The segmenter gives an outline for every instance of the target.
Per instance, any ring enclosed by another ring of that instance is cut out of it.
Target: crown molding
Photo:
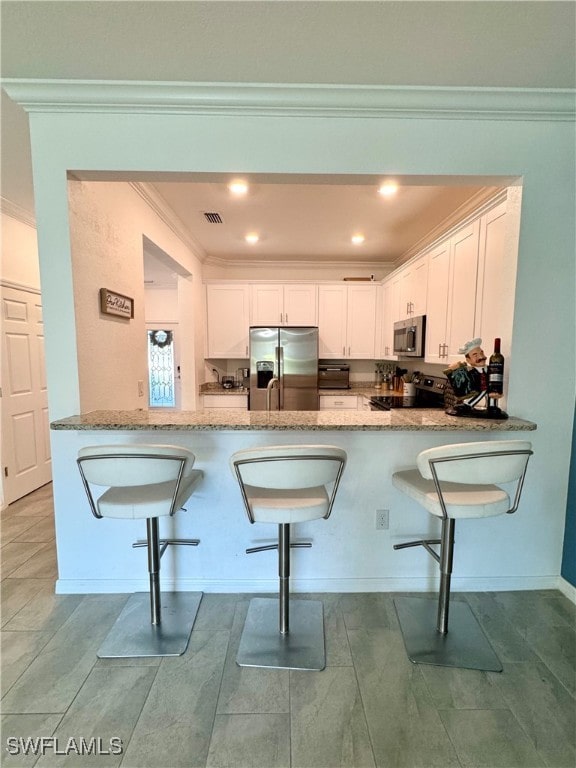
[[[355,85],[205,82],[193,83],[170,81],[115,81],[6,78],[0,82],[10,97],[28,112],[154,113],[276,115],[289,114],[314,117],[323,116],[511,120],[575,121],[576,117],[576,89],[539,89],[517,88],[389,86]]]
[[[248,268],[295,268],[310,267],[316,270],[323,270],[345,269],[354,270],[361,269],[370,271],[395,268],[395,263],[390,261],[360,261],[316,260],[312,262],[305,259],[294,259],[267,257],[262,259],[240,260],[234,257],[227,258],[208,256],[204,262],[207,266]],[[273,278],[264,282],[274,282]]]
[[[34,214],[15,203],[4,197],[0,197],[0,212],[32,228],[36,229],[36,222]]]
[[[145,202],[168,227],[193,253],[203,264],[207,259],[207,254],[203,248],[191,235],[186,226],[171,208],[161,195],[155,190],[151,184],[139,182],[128,182],[130,186]]]

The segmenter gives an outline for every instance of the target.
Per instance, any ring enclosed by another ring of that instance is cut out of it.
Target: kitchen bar
[[[313,557],[305,550],[294,552],[291,590],[298,592],[349,592],[433,590],[436,576],[427,559],[416,553],[401,557],[391,548],[395,542],[430,534],[431,521],[424,520],[420,509],[392,486],[392,474],[413,464],[418,451],[438,445],[482,439],[508,439],[515,433],[536,430],[536,424],[515,417],[502,422],[449,417],[439,409],[377,411],[251,412],[241,409],[210,409],[192,412],[99,411],[61,419],[52,424],[55,467],[68,481],[54,488],[59,559],[58,593],[128,593],[147,590],[142,564],[142,552],[132,548],[133,540],[143,537],[140,521],[123,521],[121,525],[91,517],[76,464],[77,451],[84,446],[166,443],[187,447],[196,455],[196,466],[205,476],[181,514],[163,521],[162,537],[201,539],[193,551],[167,551],[163,560],[163,589],[212,592],[275,592],[274,566],[264,568],[260,557],[245,557],[244,549],[262,543],[260,532],[247,525],[237,484],[228,465],[232,453],[254,446],[300,444],[334,444],[347,451],[348,463],[331,518],[322,527],[304,523],[297,526],[293,536],[312,539]],[[534,571],[540,541],[542,500],[538,491],[537,473],[530,473],[521,513],[505,520],[492,519],[464,526],[459,533],[459,552],[466,554],[453,585],[454,590],[545,588],[550,580]],[[390,529],[376,531],[376,512],[389,509]],[[525,542],[521,549],[513,545],[514,536]]]

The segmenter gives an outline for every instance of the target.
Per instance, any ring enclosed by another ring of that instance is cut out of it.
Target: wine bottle
[[[489,357],[488,374],[488,390],[489,394],[503,394],[504,358],[500,350],[501,341],[500,338],[496,338],[494,342],[494,353]]]

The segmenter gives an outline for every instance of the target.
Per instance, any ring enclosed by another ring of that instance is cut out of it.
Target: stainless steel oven
[[[394,336],[393,347],[394,354],[400,357],[424,357],[425,339],[426,316],[418,316],[413,318],[394,323],[393,336]]]

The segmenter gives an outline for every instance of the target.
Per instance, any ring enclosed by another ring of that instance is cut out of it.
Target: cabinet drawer
[[[203,408],[242,408],[247,409],[248,405],[248,400],[247,395],[225,395],[212,394],[208,395],[203,395]]]
[[[330,410],[353,409],[358,409],[358,400],[357,396],[342,396],[320,395],[320,410]]]

